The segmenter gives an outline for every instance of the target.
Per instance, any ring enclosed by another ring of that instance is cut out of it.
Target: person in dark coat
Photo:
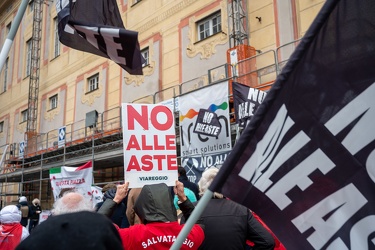
[[[199,195],[199,188],[197,184],[193,182],[189,181],[186,171],[184,167],[179,166],[178,169],[178,180],[183,183],[184,187],[190,189],[195,195],[197,200],[199,200],[200,196]]]
[[[99,202],[95,205],[95,211],[98,211],[101,206],[104,202],[105,197],[104,196],[105,193],[109,190],[113,188],[114,189],[118,188],[117,187],[116,184],[112,183],[107,183],[109,184],[104,185],[101,191],[103,195],[103,200]]]
[[[30,216],[29,229],[30,234],[31,232],[39,223],[39,218],[41,211],[42,213],[42,208],[41,208],[39,199],[36,198],[32,201],[32,205],[28,208],[30,208]]]
[[[121,239],[118,232],[112,222],[104,216],[91,211],[82,211],[78,212],[74,212],[52,216],[35,228],[32,233],[15,248],[17,250],[32,250],[36,249],[61,250],[123,250]]]
[[[205,238],[199,249],[209,250],[226,249],[246,249],[247,245],[245,241],[249,240],[254,243],[252,250],[273,250],[275,243],[272,234],[265,229],[262,225],[252,214],[248,208],[226,198],[221,193],[214,193],[203,212],[200,219],[205,227]],[[218,168],[211,168],[204,171],[198,184],[200,189],[200,195],[203,195],[212,182],[218,171]],[[184,223],[185,219],[183,217],[180,223]]]
[[[112,215],[110,219],[111,219],[113,223],[114,223],[121,228],[126,228],[130,226],[130,224],[126,215],[128,197],[125,197],[121,203],[119,203]],[[103,194],[103,201],[98,203],[95,208],[96,211],[98,211],[107,198],[108,199],[113,199],[115,195],[117,187],[117,185],[113,183],[108,183],[110,184],[105,185],[102,190]]]

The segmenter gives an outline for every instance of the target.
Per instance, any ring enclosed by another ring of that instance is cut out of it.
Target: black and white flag
[[[119,11],[116,0],[56,0],[56,7],[58,14],[58,30],[60,42],[65,45],[71,48],[87,52],[113,60],[115,62],[129,73],[135,75],[143,75],[142,66],[144,59],[141,54],[138,39],[138,32],[125,29]]]
[[[233,98],[236,121],[240,128],[244,128],[250,120],[253,115],[266,96],[266,92],[258,89],[247,86],[237,82],[232,82]]]
[[[320,12],[303,38],[280,75],[237,142],[209,189],[213,191],[220,191],[229,198],[245,205],[255,211],[260,216],[283,243],[287,249],[319,249],[342,250],[375,249],[375,81],[375,0],[330,0],[325,2]]]
[[[216,113],[207,109],[200,109],[197,118],[193,133],[197,133],[203,135],[215,137],[218,137],[221,131],[221,124],[219,121]]]

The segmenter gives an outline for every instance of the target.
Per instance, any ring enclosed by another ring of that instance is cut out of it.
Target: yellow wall
[[[119,106],[130,92],[143,96],[154,93],[153,89],[159,90],[180,84],[183,78],[185,80],[202,77],[201,73],[196,73],[195,67],[207,73],[207,69],[226,63],[226,57],[225,53],[228,48],[228,35],[221,34],[202,42],[191,41],[196,35],[196,31],[189,26],[189,20],[196,20],[216,11],[226,7],[227,1],[214,0],[181,0],[177,1],[165,0],[144,0],[134,5],[129,1],[118,1],[125,28],[139,31],[139,40],[141,47],[154,46],[151,60],[155,64],[150,74],[139,77],[131,76],[124,71],[116,64],[104,58],[72,49],[61,44],[61,54],[55,59],[53,55],[54,28],[52,19],[56,17],[56,12],[54,4],[47,5],[43,3],[43,16],[41,50],[39,92],[39,105],[47,105],[49,96],[64,90],[65,94],[64,100],[59,100],[59,114],[38,113],[38,128],[42,127],[39,123],[48,122],[48,127],[58,127],[76,122],[78,117],[85,119],[83,111],[98,108],[100,112]],[[0,120],[9,117],[9,134],[0,136],[0,146],[12,142],[21,140],[26,124],[19,124],[18,116],[23,109],[27,108],[29,84],[29,77],[25,77],[26,41],[32,37],[32,12],[28,9],[16,36],[10,55],[13,63],[10,79],[11,84],[7,92],[0,94]],[[283,2],[274,0],[254,0],[248,1],[248,12],[250,45],[262,51],[275,50],[279,43],[277,23],[283,13],[277,13],[276,5]],[[296,33],[299,39],[303,36],[324,2],[323,0],[291,0],[295,7],[294,24],[297,28]],[[82,92],[87,78],[97,72],[106,76],[102,81],[106,90],[99,96],[92,96],[93,103],[85,102],[84,97],[77,94]],[[7,24],[13,19],[20,1],[4,0],[0,5],[1,43],[5,40],[4,31]],[[202,51],[210,49],[212,53],[205,59],[201,51],[188,56],[187,44],[191,44],[195,48]],[[262,22],[258,21],[255,17],[262,17]],[[228,23],[223,23],[223,28],[227,27]],[[226,22],[227,16],[221,19]],[[273,59],[268,57],[265,61]],[[223,36],[226,40],[221,41]],[[9,3],[10,7],[5,4]]]

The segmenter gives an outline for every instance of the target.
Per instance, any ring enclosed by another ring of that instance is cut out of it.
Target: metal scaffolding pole
[[[228,18],[229,34],[229,47],[232,48],[238,45],[243,44],[248,45],[249,41],[248,19],[247,14],[247,8],[246,1],[242,0],[228,0]]]
[[[43,0],[34,0],[33,29],[32,38],[31,61],[28,102],[28,107],[27,126],[26,130],[27,136],[28,141],[32,137],[36,135],[38,108],[39,81],[40,65],[40,50],[41,32],[42,14]],[[32,143],[28,143],[28,147],[32,147]]]

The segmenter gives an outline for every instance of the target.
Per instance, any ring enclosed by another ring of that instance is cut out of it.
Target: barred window
[[[149,65],[149,49],[148,47],[146,48],[142,50],[141,49],[141,54],[144,58],[145,59],[145,63],[142,64],[142,67],[144,67],[148,65]]]
[[[30,76],[31,70],[31,62],[32,46],[32,41],[30,38],[26,43],[26,76]]]
[[[221,14],[222,13],[218,12],[204,19],[197,24],[198,28],[198,34],[199,40],[202,40],[217,33],[221,32]]]
[[[54,18],[54,57],[56,57],[60,55],[60,44],[58,30],[58,18],[56,18],[58,17]]]
[[[30,0],[29,3],[29,13],[33,12],[34,8],[34,0]]]
[[[88,81],[88,89],[87,87],[88,92],[90,92],[98,89],[99,87],[99,74],[97,74],[93,76],[88,78],[87,83]]]
[[[11,27],[12,23],[10,22],[6,27],[6,33],[9,34]]]
[[[53,109],[57,108],[58,100],[58,96],[57,94],[49,98],[49,106],[50,110]]]
[[[21,111],[21,119],[20,123],[25,122],[27,121],[28,117],[28,109]]]

